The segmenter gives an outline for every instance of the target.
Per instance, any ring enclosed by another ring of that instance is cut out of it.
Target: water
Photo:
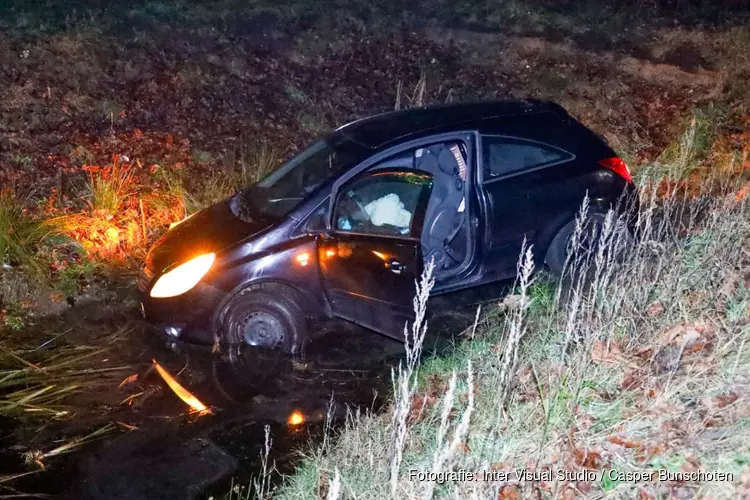
[[[247,485],[262,469],[261,457],[265,449],[267,427],[272,442],[269,458],[279,473],[290,473],[300,457],[299,451],[320,443],[327,421],[334,428],[345,421],[347,408],[365,408],[378,412],[391,388],[391,369],[403,357],[404,349],[401,343],[341,321],[311,344],[302,359],[292,359],[279,353],[247,347],[235,352],[212,353],[210,347],[179,343],[172,344],[148,334],[142,325],[130,331],[125,349],[118,349],[116,363],[128,362],[140,367],[138,389],[147,394],[138,399],[139,403],[112,410],[108,415],[109,420],[121,422],[138,429],[111,434],[68,455],[49,461],[47,470],[13,483],[17,491],[54,494],[79,499],[94,498],[101,499],[140,498],[144,499],[220,497],[228,491],[233,478],[239,485]],[[475,310],[474,303],[494,293],[485,291],[484,295],[472,292],[462,308],[455,308],[456,298],[447,299],[447,304],[431,306],[434,311],[452,311],[446,316],[434,320],[428,349],[449,349],[453,340],[450,335],[472,326]],[[155,371],[148,368],[153,357],[213,412],[209,415],[190,414],[187,405],[169,390]],[[18,452],[0,453],[1,471],[24,470]],[[2,451],[9,449],[15,434],[12,422],[0,422]],[[304,415],[304,425],[290,425],[287,420],[294,410]],[[116,394],[111,401],[122,400],[122,394]],[[80,428],[87,428],[84,422],[76,422]]]

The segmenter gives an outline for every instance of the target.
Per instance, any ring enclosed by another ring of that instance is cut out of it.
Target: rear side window
[[[488,180],[497,177],[518,172],[524,170],[536,168],[566,161],[574,157],[570,153],[548,145],[532,141],[514,138],[486,136],[482,138],[483,146],[484,179]]]

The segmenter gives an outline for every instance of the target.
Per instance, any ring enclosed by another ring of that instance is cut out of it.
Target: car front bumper
[[[209,284],[201,282],[192,289],[181,295],[168,298],[153,298],[148,294],[149,286],[144,287],[140,281],[138,290],[142,314],[152,330],[169,338],[209,344],[213,343],[215,330],[214,319],[214,313],[226,294],[222,291]]]

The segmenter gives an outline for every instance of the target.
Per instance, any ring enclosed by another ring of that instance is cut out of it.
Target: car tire
[[[561,228],[555,236],[549,246],[546,254],[545,261],[552,274],[557,277],[561,277],[563,273],[565,264],[570,251],[569,247],[570,241],[576,229],[577,220],[573,219]],[[589,213],[586,220],[588,226],[584,231],[588,234],[598,234],[602,227],[606,218],[606,214],[598,212]],[[584,249],[587,252],[591,252],[595,249],[592,247]]]
[[[291,354],[300,353],[305,335],[305,320],[304,313],[294,300],[277,291],[268,291],[261,289],[249,289],[240,292],[232,298],[224,308],[220,317],[221,335],[222,341],[232,344],[239,343],[273,349],[279,349]]]

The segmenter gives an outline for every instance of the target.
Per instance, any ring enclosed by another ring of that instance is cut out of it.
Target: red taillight
[[[627,165],[624,160],[618,157],[614,157],[601,160],[599,164],[611,170],[626,180],[627,182],[632,183],[633,181],[631,174]]]

